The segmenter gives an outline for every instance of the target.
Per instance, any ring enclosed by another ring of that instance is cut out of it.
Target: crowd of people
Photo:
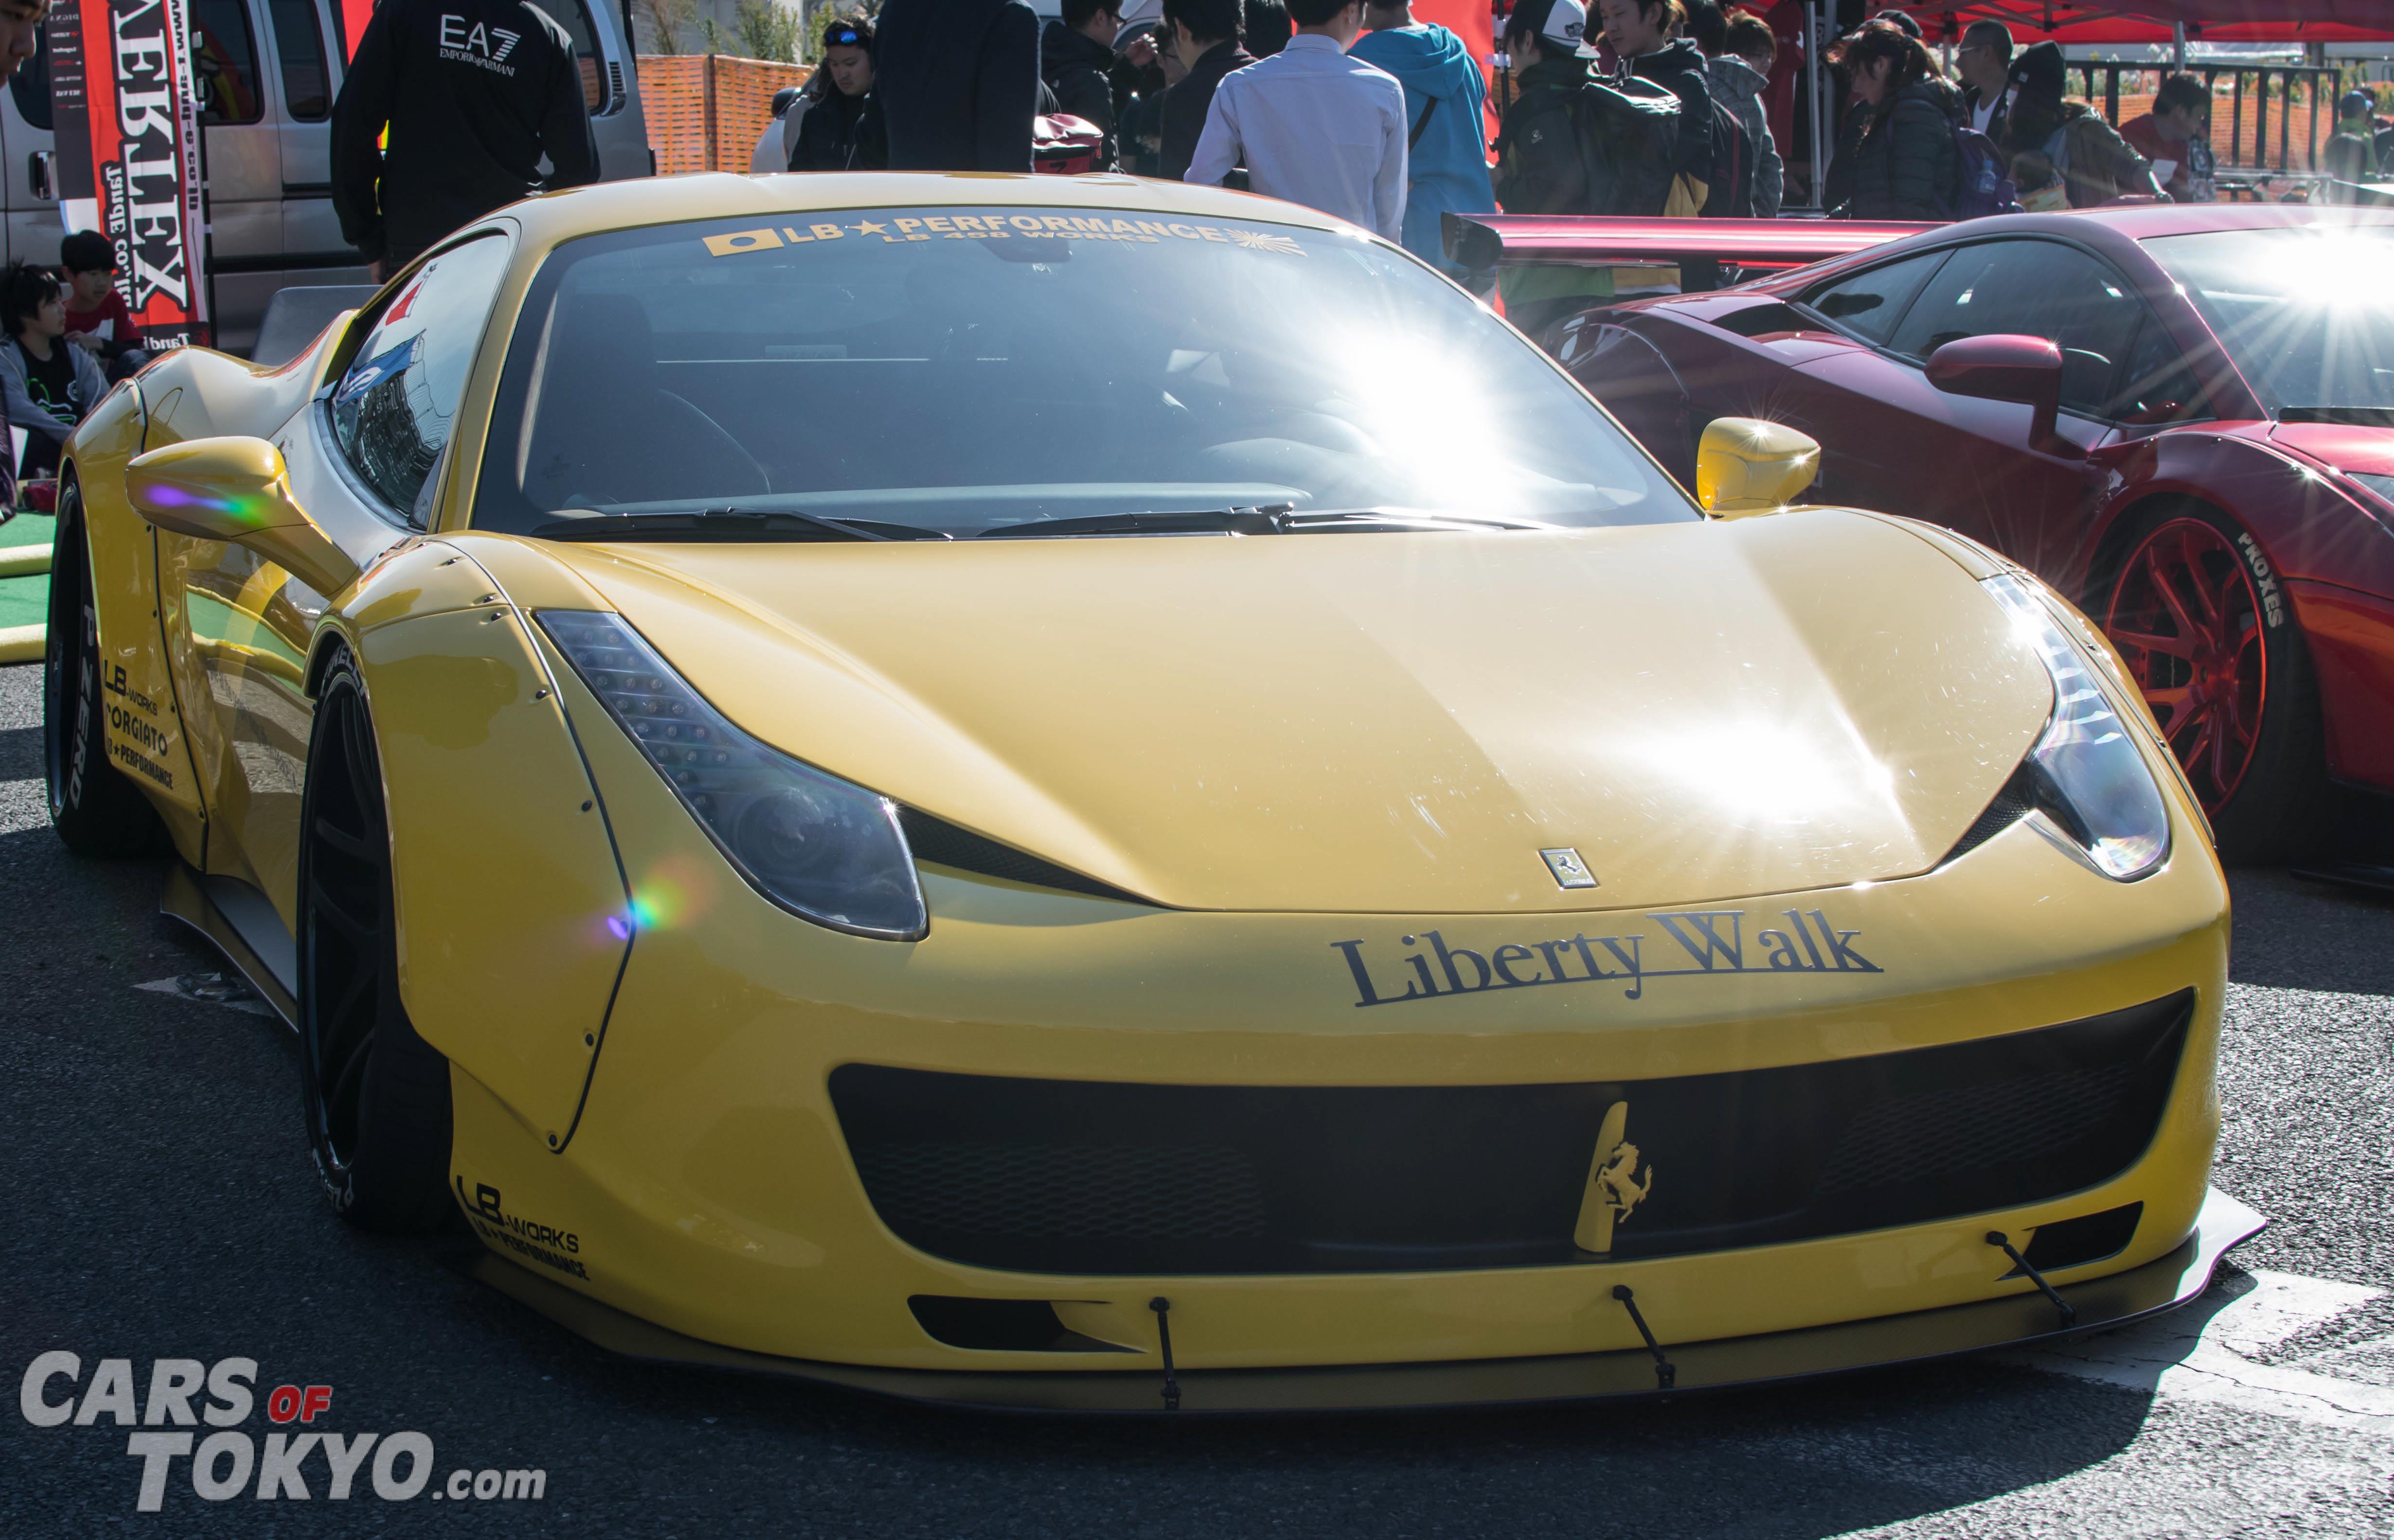
[[[94,230],[66,235],[56,269],[20,260],[0,270],[0,408],[9,428],[24,433],[22,454],[0,459],[0,507],[15,507],[17,488],[46,481],[57,474],[61,445],[112,383],[135,372],[149,357],[138,327],[115,284],[117,265],[112,243]]]

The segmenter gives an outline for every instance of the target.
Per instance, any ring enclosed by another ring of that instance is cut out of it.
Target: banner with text
[[[115,246],[117,287],[151,348],[208,341],[198,84],[192,69],[187,0],[57,0],[48,16],[60,211],[68,230],[101,230]]]

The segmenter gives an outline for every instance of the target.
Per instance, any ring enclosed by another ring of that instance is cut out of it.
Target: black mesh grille
[[[1653,1188],[1613,1237],[1613,1257],[1682,1255],[1853,1232],[2019,1205],[2093,1187],[2130,1166],[2151,1140],[2175,1078],[2194,997],[2191,993],[2055,1027],[1916,1050],[1751,1072],[1617,1083],[1421,1087],[1175,1086],[978,1076],[851,1064],[834,1071],[829,1090],[869,1200],[892,1232],[924,1251],[974,1265],[1030,1272],[1190,1274],[1455,1270],[1580,1260],[1572,1240],[1600,1125],[1620,1101]]]
[[[1252,1237],[1264,1234],[1265,1208],[1260,1182],[1248,1156],[1234,1148],[922,1143],[870,1144],[858,1152],[859,1169],[892,1227],[985,1235],[1032,1233],[1062,1238],[1112,1235],[1136,1239]]]
[[[1902,1098],[1872,1105],[1850,1124],[1823,1169],[1816,1191],[1825,1194],[1881,1187],[1897,1180],[1934,1178],[1993,1164],[2035,1158],[2075,1142],[2116,1108],[2133,1085],[2134,1066],[2114,1065],[2094,1070],[2066,1072]]]
[[[1062,889],[1122,902],[1147,904],[1147,900],[987,838],[912,808],[901,808],[901,824],[915,860],[1021,883]]]

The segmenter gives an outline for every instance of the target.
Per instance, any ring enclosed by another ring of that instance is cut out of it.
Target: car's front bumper
[[[2265,1218],[2233,1198],[2212,1189],[2187,1240],[2166,1255],[2130,1270],[2059,1288],[2076,1318],[2069,1323],[2034,1290],[1942,1309],[1743,1337],[1662,1346],[1674,1372],[1673,1392],[1760,1385],[1970,1353],[2111,1329],[2187,1304],[2204,1292],[2223,1254],[2264,1227]],[[1157,1369],[1027,1373],[892,1369],[774,1357],[701,1341],[645,1322],[490,1255],[479,1261],[476,1276],[600,1347],[628,1357],[800,1379],[906,1400],[1016,1412],[1162,1413],[1165,1408]],[[1546,1402],[1662,1394],[1653,1356],[1641,1349],[1538,1357],[1259,1370],[1181,1370],[1175,1375],[1178,1412],[1203,1413],[1389,1410],[1467,1404]]]

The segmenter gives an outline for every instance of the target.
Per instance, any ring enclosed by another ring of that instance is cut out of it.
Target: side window
[[[2062,406],[2093,416],[2108,415],[2121,370],[2146,309],[2113,270],[2091,256],[2058,243],[2022,240],[1991,242],[1963,248],[1924,288],[1889,345],[1897,352],[1923,361],[1946,342],[1967,336],[2009,334],[2041,336],[2055,342],[2063,351]]]
[[[330,112],[329,70],[314,0],[268,0],[282,85],[292,119],[302,122],[322,121]]]
[[[411,511],[413,522],[425,522],[418,497],[428,492],[428,478],[447,443],[454,413],[508,257],[508,243],[499,236],[476,239],[436,256],[421,269],[377,320],[330,400],[335,440],[358,474],[393,508]]]
[[[1842,329],[1871,343],[1884,345],[1894,332],[1908,305],[1945,257],[1944,252],[1933,252],[1880,266],[1835,281],[1805,296],[1804,304]]]
[[[2214,414],[2190,363],[2156,316],[2147,310],[2123,372],[2121,392],[2103,415],[2130,425],[2148,426],[2199,419]]]
[[[603,62],[586,0],[553,0],[550,6],[533,7],[559,22],[569,36],[574,48],[586,111],[596,116],[607,109],[610,94],[602,77]]]
[[[36,28],[36,51],[9,79],[9,89],[19,114],[31,127],[49,131],[53,126],[50,89],[50,58],[46,24]]]
[[[191,0],[190,14],[192,66],[201,83],[201,120],[204,125],[256,123],[263,118],[262,96],[258,87],[257,54],[244,0]]]

